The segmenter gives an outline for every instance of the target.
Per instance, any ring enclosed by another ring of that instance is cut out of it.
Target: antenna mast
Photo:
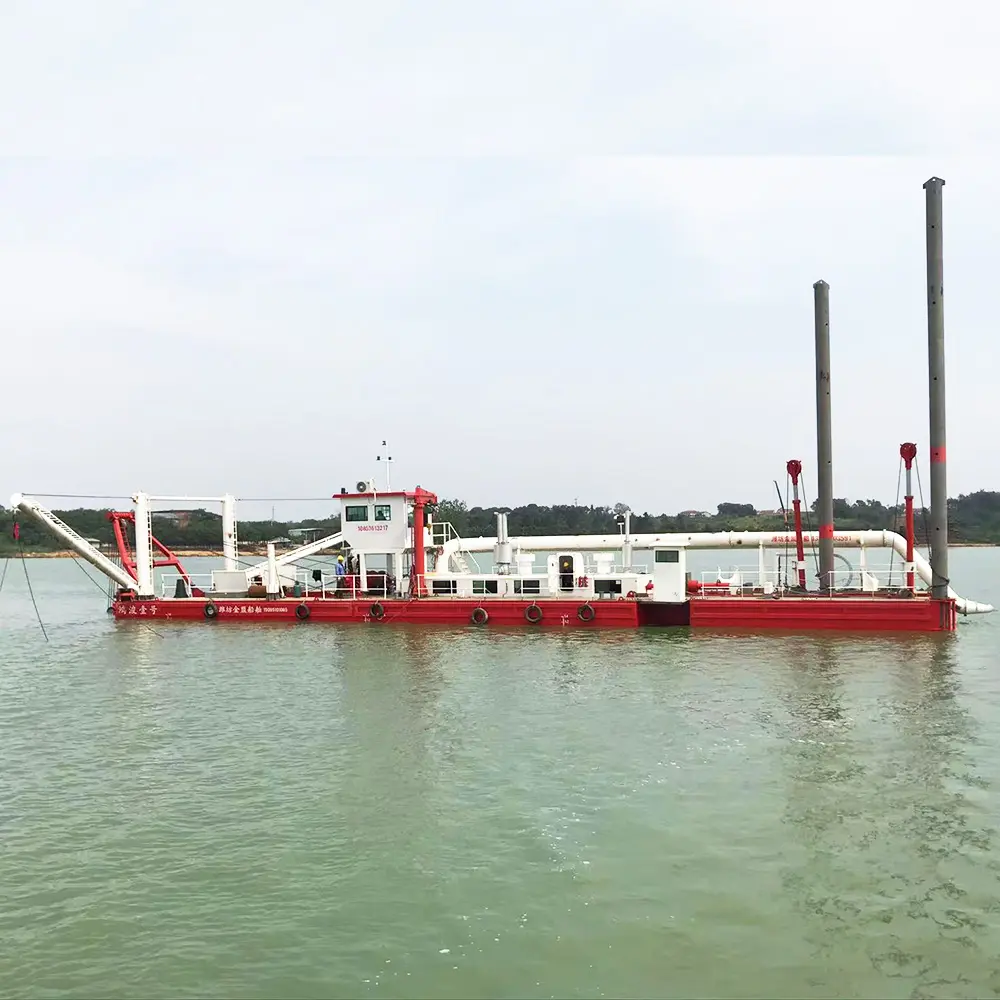
[[[382,454],[378,454],[376,461],[379,462],[385,461],[386,475],[386,492],[391,492],[391,464],[393,460],[391,456],[388,452],[388,448],[386,440],[382,440],[381,445],[385,455],[384,459]]]

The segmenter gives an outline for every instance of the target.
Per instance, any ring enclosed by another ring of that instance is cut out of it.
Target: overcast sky
[[[658,1],[436,2],[34,2],[4,1],[0,13],[0,314],[3,343],[0,501],[14,492],[238,494],[247,497],[321,497],[373,474],[382,437],[392,446],[394,486],[420,485],[477,504],[624,502],[656,512],[735,501],[770,507],[787,458],[802,458],[810,500],[816,491],[812,282],[831,283],[835,495],[894,499],[900,441],[918,441],[927,488],[926,301],[923,181],[944,176],[950,492],[1000,488],[995,287],[1000,229],[1000,8],[985,4]],[[277,504],[279,517],[324,512],[332,505]]]

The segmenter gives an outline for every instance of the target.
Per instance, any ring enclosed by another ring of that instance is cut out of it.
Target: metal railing
[[[444,545],[445,543],[454,539],[460,539],[459,535],[450,522],[442,521],[443,522],[433,521],[427,526],[431,536],[432,544],[436,546]]]
[[[207,593],[213,592],[213,580],[212,573],[207,574],[188,574],[189,586],[185,583],[185,597],[192,597],[191,587],[195,587]],[[161,578],[161,598],[174,598],[177,594],[177,585],[178,581],[184,582],[184,577],[177,573],[164,573]]]
[[[797,572],[792,566],[785,570],[766,569],[762,574],[759,568],[734,567],[724,570],[704,571],[696,578],[700,585],[697,592],[703,595],[731,596],[752,592],[769,594],[798,592]],[[856,567],[835,570],[830,574],[831,589],[838,593],[875,594],[906,589],[906,563],[897,563],[879,567]],[[807,591],[814,593],[819,592],[820,586],[815,567],[811,566],[807,573]]]
[[[450,522],[432,522],[428,526],[432,544],[438,548],[453,540],[460,542],[458,549],[452,552],[452,556],[458,566],[461,573],[483,573],[484,571],[476,556],[461,545],[461,537]]]

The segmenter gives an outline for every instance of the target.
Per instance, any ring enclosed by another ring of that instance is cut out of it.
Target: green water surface
[[[35,560],[28,566],[50,642],[39,633],[20,565],[12,564],[0,601],[0,996],[410,997],[972,997],[1000,995],[1000,620],[969,619],[954,636],[728,636],[652,630],[632,633],[306,625],[116,624],[105,615],[101,595],[70,560]],[[970,598],[1000,603],[1000,552],[961,549],[952,555],[952,577]]]

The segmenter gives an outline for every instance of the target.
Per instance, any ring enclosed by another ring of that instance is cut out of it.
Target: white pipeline
[[[739,548],[746,549],[795,547],[795,534],[760,532],[685,533],[632,534],[630,548],[638,550],[666,547],[693,549],[716,549]],[[546,536],[511,538],[511,544],[524,551],[544,551],[621,550],[623,546],[622,535],[579,535],[575,536]],[[833,536],[836,547],[891,548],[906,561],[906,540],[895,531],[839,531]],[[459,552],[485,552],[494,549],[496,538],[473,538],[450,539],[438,559],[438,566],[448,567],[450,555]],[[965,600],[949,588],[949,596],[956,600],[957,610],[962,614],[988,613],[995,610],[992,605]],[[918,553],[914,554],[914,568],[919,578],[929,585],[931,581],[930,564]],[[818,547],[819,537],[817,532],[807,532],[802,536],[807,547]]]

